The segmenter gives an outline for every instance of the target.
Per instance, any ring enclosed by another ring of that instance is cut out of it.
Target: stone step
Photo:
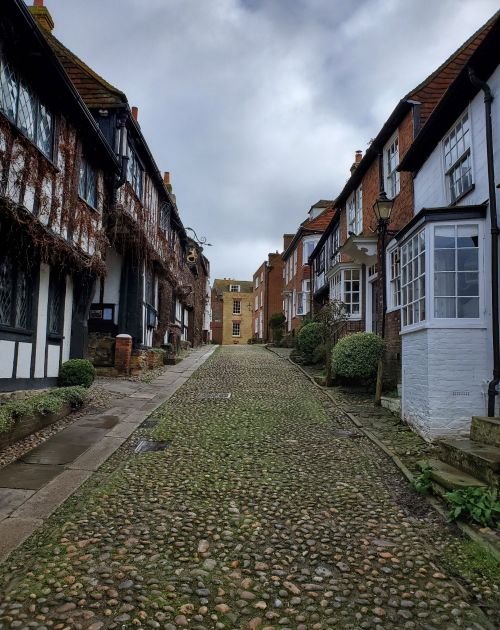
[[[498,447],[500,447],[500,417],[490,417],[474,416],[472,420],[470,435],[472,440]]]
[[[455,467],[436,459],[429,459],[417,462],[418,467],[422,470],[430,465],[432,470],[431,474],[431,478],[444,492],[471,487],[485,487],[487,483],[474,477]]]
[[[439,441],[440,457],[442,461],[494,486],[500,485],[500,448],[468,439],[452,439]]]

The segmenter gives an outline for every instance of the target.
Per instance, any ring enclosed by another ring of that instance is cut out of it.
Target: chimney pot
[[[170,184],[170,172],[164,172],[164,178],[163,176],[164,182],[166,185]]]
[[[138,120],[138,107],[134,106],[131,108],[131,112],[133,119],[137,122]]]
[[[44,5],[44,0],[34,0],[34,2],[33,6],[39,7],[43,7]]]
[[[355,155],[355,161],[356,165],[357,163],[358,165],[362,158],[362,151],[360,150],[356,150]]]

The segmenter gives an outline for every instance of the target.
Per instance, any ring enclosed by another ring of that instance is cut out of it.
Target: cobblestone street
[[[480,611],[472,605],[471,595],[445,571],[443,558],[452,551],[452,531],[409,486],[390,461],[350,424],[295,366],[260,347],[229,347],[220,348],[55,514],[2,565],[0,577],[0,628],[155,628],[294,630],[417,628],[427,629],[490,628]],[[138,441],[148,439],[168,443],[165,451],[134,454]]]

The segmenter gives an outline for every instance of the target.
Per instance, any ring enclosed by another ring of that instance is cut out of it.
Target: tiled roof
[[[88,108],[105,108],[116,107],[127,103],[126,95],[121,91],[106,81],[88,66],[71,51],[64,46],[54,35],[45,29],[39,28],[56,54],[73,84],[80,94]]]
[[[229,292],[230,288],[230,285],[240,285],[240,293],[253,293],[253,281],[244,281],[232,279],[215,279],[213,284],[213,288],[220,292]],[[234,295],[237,295],[236,291]]]
[[[421,103],[421,122],[424,123],[440,100],[444,93],[455,79],[468,62],[471,56],[484,39],[500,15],[500,10],[495,15],[482,26],[457,50],[440,66],[419,85],[406,95],[405,99],[417,101]]]
[[[334,215],[334,211],[332,202],[330,202],[330,207],[324,210],[320,215],[313,219],[309,221],[304,222],[302,225],[305,229],[310,230],[314,230],[323,231],[329,224]]]

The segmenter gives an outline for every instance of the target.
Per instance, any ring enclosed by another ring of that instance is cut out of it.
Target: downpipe
[[[499,276],[498,272],[499,258],[498,242],[500,231],[498,227],[495,182],[493,147],[493,135],[491,111],[491,104],[494,97],[488,84],[477,77],[473,69],[469,67],[468,71],[470,82],[484,92],[487,163],[489,198],[491,242],[491,284],[492,306],[493,378],[488,385],[488,417],[493,417],[495,413],[495,400],[498,393],[497,389],[500,382],[500,347],[499,314]]]

